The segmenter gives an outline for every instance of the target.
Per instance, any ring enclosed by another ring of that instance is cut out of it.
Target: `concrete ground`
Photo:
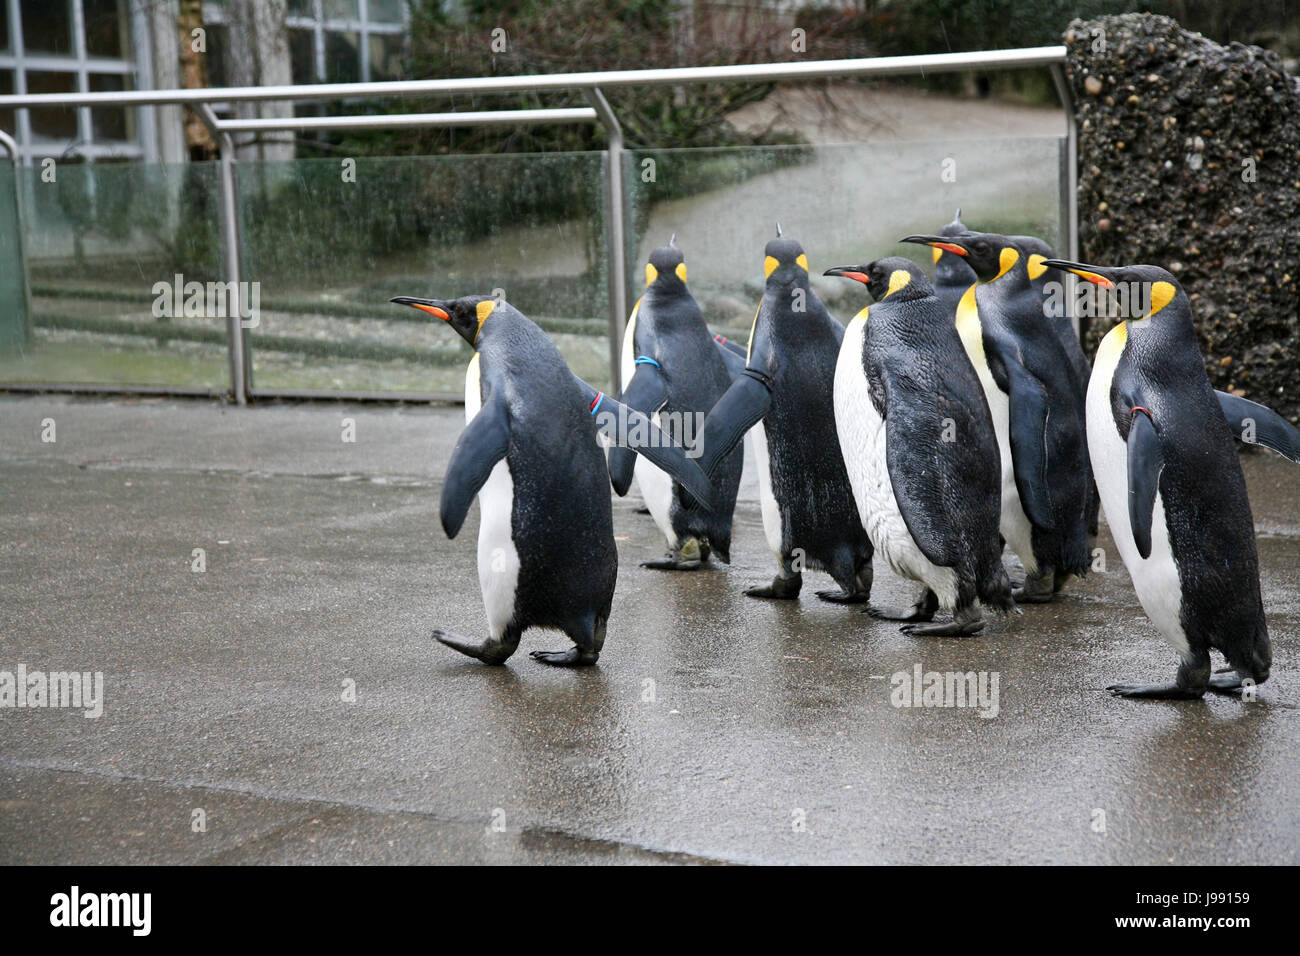
[[[1298,863],[1300,852],[1300,470],[1271,455],[1246,457],[1276,666],[1253,704],[1215,696],[1198,703],[1137,703],[1110,698],[1106,683],[1171,678],[1175,660],[1144,617],[1108,536],[1102,539],[1108,564],[1052,606],[1032,608],[973,639],[919,639],[810,594],[830,581],[811,574],[802,601],[775,605],[743,597],[741,588],[771,575],[751,479],[736,515],[735,565],[683,576],[636,567],[662,551],[656,530],[630,499],[613,503],[622,570],[603,660],[588,671],[551,670],[527,658],[528,649],[565,647],[563,636],[532,631],[507,667],[488,669],[431,641],[435,624],[476,635],[484,630],[474,559],[477,509],[456,541],[445,539],[436,516],[442,472],[462,422],[461,409],[312,406],[229,408],[212,403],[0,397],[0,670],[72,669],[104,673],[103,716],[92,720],[71,709],[0,709],[0,863],[602,862],[879,863]],[[891,674],[921,670],[997,672],[998,710],[892,707]],[[901,602],[903,585],[878,568],[877,598]],[[192,549],[206,549],[206,572],[191,571]],[[356,443],[342,442],[343,418],[355,419]],[[53,419],[56,442],[42,443],[43,419]]]

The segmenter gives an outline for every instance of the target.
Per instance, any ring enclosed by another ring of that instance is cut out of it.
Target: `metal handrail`
[[[1049,68],[1068,120],[1060,183],[1061,220],[1066,230],[1069,257],[1077,259],[1077,138],[1068,83],[1065,76],[1066,46],[1048,46],[1022,49],[798,62],[467,78],[231,88],[0,95],[0,108],[186,105],[199,115],[214,137],[219,149],[224,278],[238,289],[240,258],[232,133],[337,129],[423,127],[599,121],[607,132],[606,189],[610,300],[609,331],[611,389],[617,392],[620,382],[620,355],[627,310],[626,234],[622,159],[625,148],[621,125],[601,90],[612,88],[740,82],[762,82],[906,75],[992,69]],[[436,113],[235,119],[218,119],[211,104],[489,94],[580,90],[590,107]],[[249,360],[237,307],[228,329],[232,394],[237,403],[268,392],[251,388]],[[18,153],[11,140],[1,132],[16,161]]]
[[[590,108],[510,110],[371,115],[336,117],[253,118],[217,121],[217,129],[226,132],[304,131],[339,129],[392,129],[412,127],[433,128],[491,125],[593,123],[598,121],[597,110]]]
[[[1065,46],[1044,47],[938,54],[778,63],[446,79],[269,86],[250,88],[212,88],[84,93],[16,94],[0,96],[0,107],[73,106],[132,106],[174,104],[343,99],[574,90],[617,87],[758,81],[762,82],[954,72],[984,69],[1012,69],[1046,67],[1065,62]]]

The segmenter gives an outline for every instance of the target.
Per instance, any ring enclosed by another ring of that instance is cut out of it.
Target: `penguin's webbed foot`
[[[815,592],[818,598],[831,603],[848,604],[859,604],[869,601],[869,592],[855,591],[846,591],[842,589],[838,591],[822,590]]]
[[[1238,673],[1229,669],[1227,672],[1216,673],[1209,678],[1208,689],[1214,692],[1227,695],[1239,696],[1243,688],[1243,677]]]
[[[641,567],[660,570],[691,571],[700,569],[709,556],[709,547],[696,537],[687,537],[676,547],[669,551],[664,559],[642,562]]]
[[[802,585],[801,577],[786,578],[776,577],[770,585],[748,588],[743,593],[747,596],[763,599],[784,600],[794,600],[798,598]]]
[[[1056,592],[1055,585],[1055,573],[1049,569],[1043,573],[1035,574],[1027,574],[1023,586],[1013,589],[1012,595],[1017,604],[1042,604],[1051,602],[1054,598]]]
[[[670,555],[663,559],[641,562],[641,567],[651,569],[673,571],[694,571],[703,567],[703,561],[699,559],[691,560],[682,560]]]
[[[512,644],[489,638],[482,642],[477,642],[449,631],[434,628],[432,635],[435,640],[452,649],[490,665],[501,665],[512,655],[517,647],[517,640]]]
[[[874,619],[890,621],[907,622],[926,622],[933,619],[933,612],[927,613],[915,604],[906,609],[888,608],[872,605],[861,611]]]
[[[863,612],[876,619],[904,622],[927,622],[932,621],[939,607],[938,599],[934,592],[927,587],[922,595],[915,603],[905,610],[888,609],[873,605],[866,608]]]
[[[900,628],[901,632],[914,636],[953,637],[974,636],[985,630],[985,623],[982,619],[968,620],[955,619],[946,623],[929,624],[915,623],[904,624]]]
[[[1106,688],[1113,696],[1135,699],[1166,700],[1196,700],[1202,698],[1205,689],[1192,688],[1176,683],[1167,684],[1121,684],[1111,685]]]
[[[545,664],[560,667],[578,667],[594,665],[600,656],[595,652],[574,647],[564,651],[533,651],[529,654],[533,659]]]

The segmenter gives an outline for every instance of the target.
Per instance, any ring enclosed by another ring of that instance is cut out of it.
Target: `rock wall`
[[[1189,294],[1209,374],[1215,386],[1267,404],[1294,421],[1300,421],[1300,79],[1286,75],[1276,54],[1235,42],[1225,47],[1182,28],[1172,19],[1145,13],[1071,22],[1065,37],[1079,136],[1079,203],[1081,259],[1096,264],[1151,263],[1171,270]],[[1103,319],[1088,331],[1090,355],[1108,325]]]

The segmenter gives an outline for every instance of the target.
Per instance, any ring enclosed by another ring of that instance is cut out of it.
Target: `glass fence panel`
[[[0,312],[0,382],[225,388],[229,379],[224,318],[219,317],[220,296],[208,295],[208,284],[220,280],[216,168],[211,162],[173,165],[60,162],[17,169],[0,169]],[[27,296],[22,295],[16,257],[15,197],[20,206],[22,250],[26,260]],[[23,316],[25,298],[30,300],[30,314]]]
[[[852,282],[820,276],[830,266],[864,263],[895,254],[918,261],[932,274],[930,249],[896,242],[907,234],[932,233],[952,220],[958,206],[969,229],[1040,236],[1064,251],[1059,189],[1062,140],[1056,136],[1030,138],[871,142],[829,145],[635,151],[628,154],[625,170],[629,196],[629,269],[636,296],[648,254],[675,233],[686,258],[691,289],[713,331],[746,341],[763,288],[763,249],[780,222],[784,235],[802,243],[811,265],[813,287],[833,315],[845,323],[869,301],[864,289]]]
[[[427,314],[387,303],[394,294],[446,298],[497,290],[549,333],[572,368],[595,386],[608,387],[608,274],[603,153],[558,153],[245,162],[236,165],[252,386],[257,389],[461,394],[469,346]],[[1063,248],[1060,215],[1061,138],[1038,138],[642,151],[626,154],[629,290],[635,301],[648,252],[675,232],[690,267],[691,287],[713,329],[745,341],[762,287],[762,249],[780,221],[786,235],[802,241],[813,268],[815,288],[836,316],[845,321],[867,302],[861,288],[819,276],[826,267],[903,254],[931,267],[927,249],[896,243],[903,234],[936,231],[960,206],[970,228],[1041,236]],[[214,163],[61,165],[0,170],[0,382],[227,387],[226,317],[236,302],[221,280],[218,169]],[[22,296],[14,201],[19,200],[29,297]]]
[[[243,238],[243,276],[258,299],[258,314],[249,334],[254,389],[316,389],[463,394],[464,369],[471,350],[453,331],[423,312],[387,302],[396,294],[446,299],[501,290],[507,300],[548,332],[574,372],[598,387],[608,387],[608,297],[602,153],[560,153],[465,156],[335,159],[242,163],[237,166]]]

